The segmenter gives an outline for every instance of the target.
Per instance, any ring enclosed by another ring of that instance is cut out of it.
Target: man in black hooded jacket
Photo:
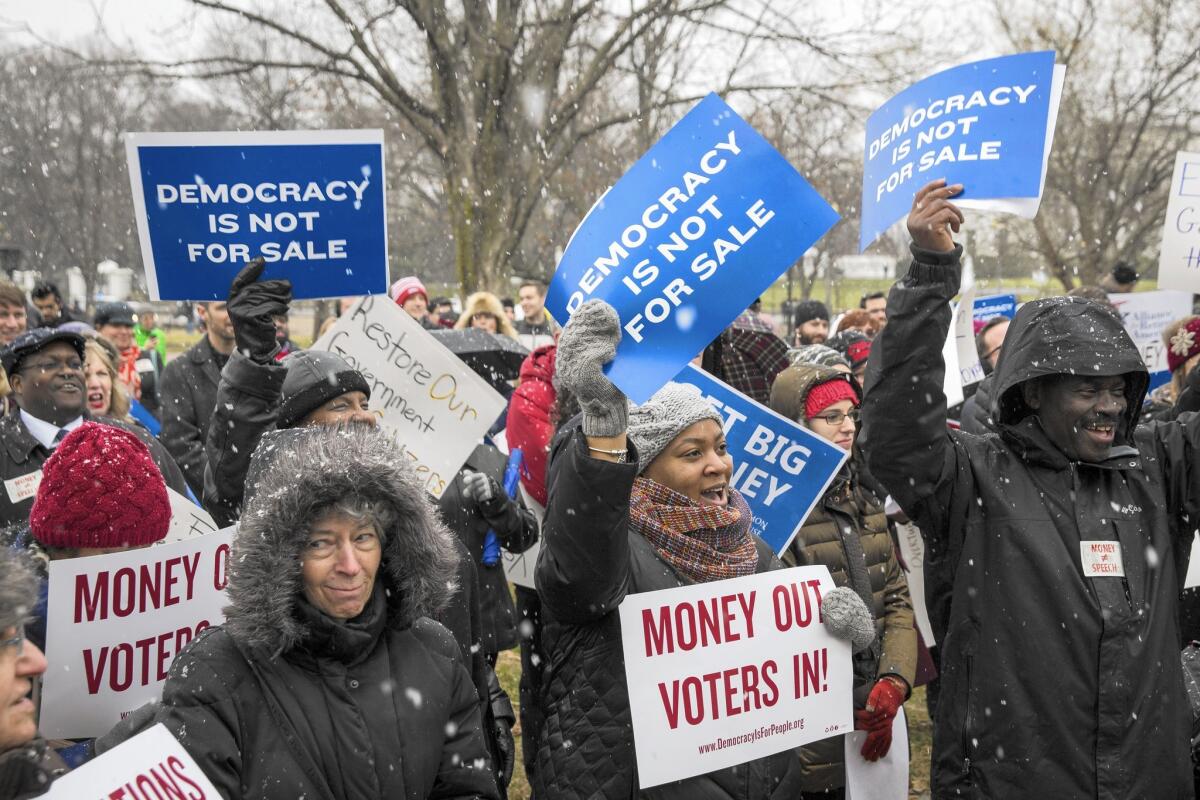
[[[1010,327],[995,376],[997,436],[978,437],[946,429],[942,350],[951,318],[948,302],[958,291],[960,249],[951,239],[963,216],[949,200],[963,188],[936,181],[918,192],[908,221],[914,261],[888,298],[889,322],[873,347],[863,408],[864,446],[872,470],[926,536],[927,602],[942,654],[942,685],[934,728],[932,789],[934,797],[1192,798],[1189,762],[1190,719],[1178,653],[1177,598],[1200,505],[1200,415],[1184,414],[1174,423],[1133,429],[1149,379],[1140,355],[1115,316],[1083,298],[1049,298],[1025,304]]]

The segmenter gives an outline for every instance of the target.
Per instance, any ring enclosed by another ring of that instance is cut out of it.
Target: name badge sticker
[[[1084,577],[1125,577],[1122,555],[1120,543],[1116,541],[1081,541],[1081,559]]]
[[[15,504],[35,496],[43,476],[42,469],[22,476],[4,481],[5,488],[11,503]]]

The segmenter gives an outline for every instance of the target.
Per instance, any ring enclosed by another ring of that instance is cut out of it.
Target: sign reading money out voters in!
[[[838,220],[838,215],[783,156],[714,93],[702,100],[596,202],[570,239],[548,290],[546,305],[556,319],[566,321],[586,300],[601,299],[613,306],[621,319],[622,339],[606,374],[635,403],[643,403],[713,339]]]
[[[371,389],[370,408],[380,415],[381,424],[393,431],[426,490],[439,499],[480,440],[504,410],[506,400],[482,378],[386,296],[366,296],[354,304],[323,337],[313,344],[312,349],[336,352],[364,376]]]
[[[128,713],[159,697],[172,662],[181,649],[206,628],[223,623],[226,604],[227,565],[233,527],[206,535],[190,537],[174,543],[104,555],[51,561],[49,565],[46,646],[48,666],[43,679],[40,731],[46,738],[90,738],[105,734]]]
[[[1200,153],[1178,152],[1169,191],[1159,264],[1158,287],[1162,289],[1174,289],[1200,294]]]
[[[1162,332],[1169,323],[1192,313],[1192,295],[1190,291],[1159,290],[1133,293],[1109,293],[1109,299],[1121,316],[1125,328],[1142,356],[1150,375],[1149,390],[1154,390],[1170,380],[1166,345],[1162,342]]]
[[[41,796],[42,800],[79,800],[83,798],[102,798],[109,800],[219,800],[222,796],[185,749],[162,724],[158,724],[124,742],[78,768],[56,779],[51,785],[47,794]]]
[[[821,597],[835,587],[826,566],[807,566],[627,596],[618,607],[639,780],[642,789],[736,765],[853,730],[851,645],[830,635],[822,624]]]
[[[268,262],[264,279],[289,278],[296,298],[336,297],[386,292],[388,275],[383,137],[379,130],[313,131],[178,133],[126,133],[127,159],[148,290],[153,300],[226,300],[232,279],[248,261],[260,256]]]
[[[821,496],[848,456],[847,452],[795,422],[752,400],[704,371],[690,364],[673,380],[695,387],[725,419],[723,425],[728,451],[733,459],[735,468],[729,485],[742,494],[753,513],[753,531],[779,554],[784,552]]]
[[[1056,67],[1053,50],[994,58],[954,67],[925,79],[896,95],[871,115],[866,127],[860,250],[864,250],[893,224],[908,215],[917,189],[937,178],[946,178],[948,184],[963,184],[964,189],[953,201],[962,207],[1035,216],[1040,202],[1053,136],[1065,67]]]

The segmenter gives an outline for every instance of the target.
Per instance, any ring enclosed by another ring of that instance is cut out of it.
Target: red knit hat
[[[858,393],[845,376],[840,376],[828,380],[813,387],[808,393],[805,403],[805,419],[811,419],[822,413],[826,409],[833,404],[843,400],[851,400],[856,408],[859,404]]]
[[[1167,356],[1169,371],[1174,372],[1191,358],[1200,352],[1200,316],[1190,320],[1178,330],[1168,343]]]
[[[164,480],[147,447],[133,433],[108,425],[85,423],[65,437],[43,466],[43,475],[30,516],[31,531],[36,539],[45,546],[66,548],[139,546],[158,542],[166,536],[171,516],[170,505]]]
[[[393,283],[389,290],[389,294],[397,305],[403,306],[407,299],[415,294],[421,294],[428,301],[428,293],[422,282],[416,276],[409,276],[400,279]]]

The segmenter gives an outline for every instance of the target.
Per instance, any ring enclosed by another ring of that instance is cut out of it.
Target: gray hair
[[[370,523],[375,529],[381,543],[386,542],[388,534],[396,524],[395,513],[390,505],[381,501],[371,500],[359,495],[348,495],[316,510],[314,521],[330,514],[343,515],[359,523]]]
[[[30,559],[23,554],[6,547],[0,547],[0,632],[24,625],[32,615],[37,601],[39,581]]]

